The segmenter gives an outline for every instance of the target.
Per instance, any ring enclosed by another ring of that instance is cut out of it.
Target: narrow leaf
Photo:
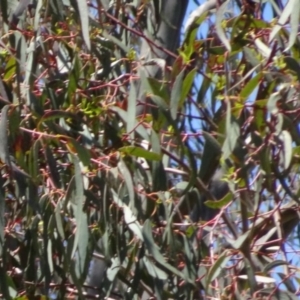
[[[160,154],[149,151],[146,150],[140,147],[132,146],[125,146],[127,147],[123,147],[119,148],[119,151],[126,154],[144,158],[148,160],[154,160],[159,161],[161,160],[161,156]]]
[[[73,185],[73,189],[74,189],[71,200],[73,204],[75,209],[76,229],[74,242],[71,257],[73,257],[78,246],[81,235],[81,229],[82,227],[86,227],[86,218],[84,217],[85,213],[83,211],[84,191],[80,165],[79,164],[79,159],[75,156],[73,154],[73,159],[75,170],[75,185]]]
[[[283,130],[280,135],[280,139],[282,140],[283,146],[283,151],[282,155],[283,165],[285,170],[289,168],[292,158],[292,150],[293,152],[292,144],[292,140],[291,135],[287,130]]]
[[[293,6],[293,8],[290,17],[290,25],[291,29],[289,33],[289,40],[288,47],[284,50],[287,51],[295,44],[296,39],[299,32],[299,24],[300,8],[299,1],[297,0],[292,0],[288,1],[293,3],[289,4]]]
[[[210,200],[208,200],[204,202],[206,206],[207,206],[214,209],[220,209],[225,206],[233,200],[233,196],[232,193],[228,193],[221,199],[216,201]]]
[[[124,219],[129,228],[139,239],[143,241],[142,228],[142,227],[140,224],[137,220],[137,218],[126,204],[123,208],[124,215]]]
[[[280,30],[281,29],[283,25],[285,25],[292,12],[295,8],[295,7],[299,5],[298,0],[289,0],[284,9],[280,15],[280,17],[278,21],[278,24],[275,25],[270,34],[269,39],[269,43],[271,42]]]
[[[131,80],[130,87],[130,91],[129,95],[128,100],[127,117],[128,116],[126,124],[126,131],[129,135],[132,140],[134,140],[135,135],[135,131],[136,115],[136,84],[132,81]]]
[[[146,257],[143,257],[143,261],[150,276],[153,276],[151,277],[156,278],[161,280],[165,280],[169,277],[168,276],[164,271],[159,268],[150,260]]]
[[[124,161],[121,159],[118,164],[118,169],[121,175],[124,180],[128,191],[130,204],[131,207],[134,207],[134,200],[135,196],[133,182],[131,174],[126,165]]]
[[[258,85],[263,76],[262,72],[259,73],[249,80],[245,86],[242,90],[240,94],[241,98],[247,100],[247,99]]]
[[[216,32],[221,41],[223,42],[226,48],[230,53],[231,49],[231,46],[229,41],[226,36],[224,29],[222,27],[222,23],[225,12],[226,14],[227,7],[230,1],[231,0],[226,0],[218,9],[216,15]]]
[[[171,92],[170,109],[171,116],[174,121],[177,117],[178,107],[181,99],[182,87],[183,78],[185,73],[185,69],[183,69],[176,78]]]
[[[83,146],[76,141],[77,140],[72,139],[68,139],[67,142],[69,149],[73,149],[71,150],[78,154],[78,156],[81,162],[86,166],[87,166],[90,164],[90,160],[91,156],[89,151]]]
[[[88,50],[92,49],[91,48],[90,40],[89,27],[89,17],[87,1],[79,0],[77,0],[77,3],[80,17],[82,29],[83,38],[86,44]]]
[[[225,267],[227,263],[230,260],[230,256],[227,255],[227,251],[226,251],[221,254],[218,259],[210,269],[207,275],[206,286],[206,290],[208,290],[209,286],[210,283],[218,277],[223,269],[223,267]]]
[[[143,235],[145,244],[150,254],[152,254],[154,258],[159,264],[172,273],[188,281],[193,284],[195,283],[184,277],[184,275],[176,268],[170,265],[163,256],[160,252],[158,247],[155,243],[153,239],[152,232],[151,222],[150,220],[146,220],[143,227]]]

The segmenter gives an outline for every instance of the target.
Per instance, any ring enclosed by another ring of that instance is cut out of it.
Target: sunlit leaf
[[[232,193],[228,193],[227,195],[220,200],[215,201],[211,200],[207,200],[205,203],[205,205],[211,208],[215,209],[219,209],[225,206],[233,200],[233,196]]]
[[[140,147],[132,146],[125,146],[127,147],[122,147],[118,149],[121,152],[126,154],[144,158],[148,160],[157,160],[157,161],[161,160],[161,155],[157,153],[149,151],[146,150]]]
[[[223,3],[220,6],[217,11],[216,16],[216,30],[217,34],[220,39],[224,44],[226,48],[229,52],[231,51],[231,47],[230,43],[222,26],[224,18],[224,13],[225,15],[229,2],[230,4],[230,0],[228,0]]]
[[[271,32],[269,36],[269,42],[271,42],[275,37],[282,27],[286,23],[288,19],[291,15],[294,9],[296,9],[297,12],[298,10],[298,9],[294,7],[298,6],[296,0],[289,0],[285,6],[285,7],[280,16],[278,20],[278,24],[275,25]],[[299,19],[299,16],[298,17]]]
[[[263,76],[263,74],[261,73],[259,73],[256,75],[248,81],[246,85],[242,90],[240,94],[240,95],[243,99],[247,100],[247,99],[258,85]]]
[[[283,165],[284,169],[288,169],[288,168],[290,165],[292,157],[292,139],[290,134],[287,130],[283,130],[280,135],[279,137],[282,141],[283,145],[283,150],[282,155]]]

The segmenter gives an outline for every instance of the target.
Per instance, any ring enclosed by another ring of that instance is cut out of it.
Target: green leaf
[[[224,15],[226,12],[228,5],[230,2],[230,0],[226,0],[225,2],[221,4],[219,8],[217,9],[216,18],[216,32],[221,41],[222,41],[229,52],[231,51],[231,46],[229,41],[226,36],[224,29],[222,27],[222,23]]]
[[[55,209],[55,213],[56,227],[58,232],[62,239],[63,240],[65,240],[65,237],[63,225],[61,211],[62,207],[61,202],[58,202],[56,207]]]
[[[196,73],[197,73],[197,69],[193,69],[188,73],[184,79],[182,87],[180,100],[179,104],[179,108],[183,108],[182,107],[185,102],[186,98],[188,95],[192,87]]]
[[[135,131],[136,117],[136,85],[133,80],[132,80],[130,84],[130,91],[128,99],[127,116],[128,116],[126,124],[126,131],[129,135],[132,140],[134,140],[135,135]]]
[[[163,84],[158,80],[154,78],[150,78],[146,76],[145,71],[144,71],[139,75],[141,76],[142,86],[143,91],[147,94],[151,94],[151,99],[153,95],[158,97],[162,99],[162,102],[166,103],[165,105],[167,109],[168,107],[167,103],[169,103],[169,93],[164,84]]]
[[[299,64],[293,57],[287,56],[285,58],[284,56],[284,61],[288,69],[294,71],[297,76],[299,82],[300,80],[300,69]]]
[[[227,127],[226,138],[222,148],[223,154],[223,158],[225,159],[229,158],[229,157],[235,148],[237,141],[240,135],[240,128],[238,124],[237,124],[234,120],[228,128]]]
[[[80,61],[76,54],[75,56],[72,63],[72,70],[70,74],[69,75],[68,90],[68,94],[69,102],[72,98],[73,100],[74,94],[75,94],[77,89],[80,76]],[[85,2],[84,0],[83,2]]]
[[[57,168],[57,164],[52,152],[52,151],[49,146],[46,145],[45,148],[45,156],[47,164],[49,168],[51,178],[56,188],[61,188],[60,176]]]
[[[201,165],[200,169],[199,176],[202,180],[207,181],[211,176],[214,172],[216,168],[219,163],[219,161],[222,151],[221,153],[221,148],[218,142],[210,133],[203,131],[203,135],[205,139],[205,143],[203,153],[203,158],[201,162]]]
[[[16,61],[15,57],[11,57],[7,63],[5,69],[4,77],[2,78],[5,80],[10,80],[16,73]]]
[[[268,100],[267,104],[267,108],[270,113],[275,114],[278,112],[277,102],[281,99],[281,96],[279,92],[274,92],[276,93],[272,93]]]
[[[291,135],[287,130],[283,130],[279,136],[279,137],[283,144],[283,150],[281,154],[281,159],[283,162],[283,166],[285,170],[289,168],[292,158],[293,147],[292,146],[292,139]]]
[[[135,120],[134,128],[135,130],[144,140],[149,141],[149,136],[145,128]],[[126,123],[128,119],[128,115],[127,112],[122,109],[118,107],[115,106],[110,108],[111,111],[117,113],[122,120]]]
[[[245,86],[242,90],[240,94],[241,98],[247,100],[247,99],[258,85],[263,77],[263,73],[261,72],[259,72],[259,73],[249,80]]]
[[[80,225],[78,228],[78,222],[77,224],[76,235],[78,235],[78,241],[79,239],[78,248],[78,255],[76,258],[80,273],[80,275],[84,274],[86,270],[86,265],[88,262],[86,261],[87,257],[88,248],[89,236],[90,236],[88,227],[88,223],[87,214],[81,210],[80,215],[80,221],[78,217],[78,220]]]
[[[236,240],[233,240],[229,238],[226,239],[228,243],[230,243],[234,249],[238,250],[242,250],[242,249],[245,245],[246,242],[249,242],[248,239],[251,233],[251,231],[247,231],[239,236]]]
[[[10,107],[11,106],[7,105],[3,107],[1,112],[0,127],[0,156],[1,162],[10,166],[11,165],[9,153],[8,144],[8,131],[7,120],[8,116],[7,115]]]
[[[35,8],[34,25],[34,30],[37,31],[40,25],[40,22],[41,16],[40,12],[43,6],[43,0],[38,0],[37,4]]]
[[[151,130],[150,143],[152,150],[155,153],[161,155],[161,146],[159,134],[156,133],[155,130]]]
[[[273,261],[265,266],[264,265],[263,272],[264,273],[266,274],[274,268],[279,267],[277,266],[287,265],[289,264],[285,261],[281,260],[276,260],[274,261]]]
[[[206,206],[207,206],[214,209],[220,209],[227,205],[229,203],[233,200],[233,195],[232,193],[228,193],[220,200],[215,201],[211,200],[208,200],[204,202]]]
[[[88,230],[87,223],[87,218],[86,213],[83,212],[84,194],[84,190],[82,177],[81,170],[79,163],[79,159],[73,155],[73,161],[75,169],[75,185],[73,186],[74,190],[73,192],[73,196],[71,200],[74,206],[76,225],[76,229],[74,242],[71,257],[73,257],[77,248],[79,253],[80,261],[80,270],[83,270],[83,266],[86,249],[87,245]]]
[[[47,243],[47,256],[49,268],[50,272],[53,273],[53,260],[52,245],[52,241],[50,238]]]
[[[167,273],[166,273],[155,265],[153,262],[146,257],[143,257],[143,261],[150,276],[151,276],[160,280],[166,280],[168,277]]]
[[[227,263],[230,259],[232,257],[228,256],[228,255],[227,251],[224,251],[219,257],[217,260],[209,270],[207,275],[206,284],[206,290],[207,292],[209,288],[209,284],[210,284],[220,275]]]
[[[152,95],[151,98],[154,103],[163,111],[167,111],[168,109],[168,105],[164,100],[164,99],[159,96],[155,95]]]
[[[134,146],[127,146],[117,149],[122,153],[124,153],[128,155],[132,155],[137,157],[141,157],[144,158],[148,160],[154,160],[159,161],[161,160],[161,156],[160,154],[149,151],[146,150],[140,147]]]
[[[194,285],[195,283],[188,279],[184,277],[184,275],[179,271],[175,268],[169,264],[160,252],[158,247],[155,243],[153,239],[152,232],[151,222],[150,220],[146,220],[143,227],[143,232],[144,242],[148,251],[159,264],[169,271],[175,275],[188,281],[192,284]]]
[[[296,9],[297,12],[299,10],[295,7],[299,4],[297,0],[289,0],[285,6],[285,7],[280,16],[278,20],[278,24],[275,25],[272,30],[269,36],[269,44],[273,40],[282,27],[284,25],[285,25],[292,13],[294,9]]]
[[[9,294],[10,297],[14,298],[18,295],[18,291],[13,280],[12,276],[6,275],[5,278],[6,276],[5,280],[4,280],[7,285]]]
[[[0,190],[0,257],[6,257],[2,255],[4,254],[5,238],[5,228],[6,224],[5,219],[5,196],[4,192],[3,187],[2,187],[4,183],[2,177],[0,180],[1,187]]]
[[[293,7],[291,12],[290,19],[290,25],[291,29],[289,33],[289,40],[287,48],[283,51],[288,51],[294,44],[297,38],[299,31],[299,23],[300,9],[299,2],[296,0],[290,0],[288,1],[292,3],[287,4],[290,5]]]
[[[289,278],[289,274],[288,272],[284,273],[278,272],[277,274],[284,283],[284,284],[289,292],[293,293],[294,295],[297,291],[297,287],[295,285],[294,281],[292,277]]]
[[[44,122],[57,119],[60,118],[65,118],[63,119],[71,118],[76,120],[76,115],[75,115],[72,113],[61,110],[56,110],[54,109],[50,111],[47,111],[39,121],[37,125],[37,128],[41,131],[43,130],[41,126],[42,126],[43,122]]]
[[[78,0],[77,1],[78,9],[80,17],[81,25],[82,29],[81,27],[83,38],[84,40],[88,50],[90,51],[91,47],[90,39],[89,26],[89,9],[86,1]]]
[[[186,186],[189,186],[189,182],[185,181],[184,181],[177,183],[174,188],[177,190],[184,190],[188,187]]]
[[[124,207],[123,205],[124,218],[125,222],[128,226],[131,231],[141,240],[143,241],[142,227],[138,221],[137,222],[137,218],[133,213],[130,208],[126,205]]]
[[[80,160],[85,166],[89,166],[90,164],[91,155],[87,148],[78,143],[76,140],[72,139],[68,139],[67,142],[72,148],[73,149],[74,149],[78,156]]]
[[[118,164],[118,169],[120,174],[124,180],[128,191],[129,201],[129,205],[132,209],[135,205],[135,195],[133,182],[131,174],[126,165],[123,159],[120,159],[119,163]]]
[[[181,98],[182,90],[182,85],[185,72],[185,68],[182,69],[182,70],[176,78],[171,91],[170,110],[171,116],[173,120],[176,120],[178,111],[178,109],[182,96]]]
[[[255,38],[254,42],[257,49],[263,57],[264,58],[269,59],[271,52],[272,54],[271,48],[266,45],[261,39],[257,38]]]

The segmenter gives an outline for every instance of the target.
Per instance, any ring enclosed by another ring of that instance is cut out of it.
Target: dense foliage
[[[299,133],[300,57],[299,23],[300,7],[297,0],[231,1],[204,0],[183,24],[188,1],[180,0],[127,1],[37,0],[1,0],[0,59],[1,63],[0,92],[1,117],[0,126],[0,158],[2,163],[0,182],[0,290],[2,299],[77,298],[158,299],[299,299],[299,259],[294,255],[299,249],[297,229],[299,222],[299,169],[300,137]],[[91,270],[100,260],[104,268],[101,278],[89,279]],[[215,182],[226,185],[221,192]]]

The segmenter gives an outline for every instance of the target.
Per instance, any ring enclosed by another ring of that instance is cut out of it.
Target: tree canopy
[[[1,64],[0,91],[1,118],[0,123],[0,298],[8,299],[164,299],[298,299],[299,293],[299,226],[300,84],[300,51],[299,28],[300,7],[297,0],[213,0],[203,1],[171,0],[135,1],[81,0],[2,0],[0,4],[1,18],[0,60]],[[102,265],[96,278],[91,275],[100,261]]]

